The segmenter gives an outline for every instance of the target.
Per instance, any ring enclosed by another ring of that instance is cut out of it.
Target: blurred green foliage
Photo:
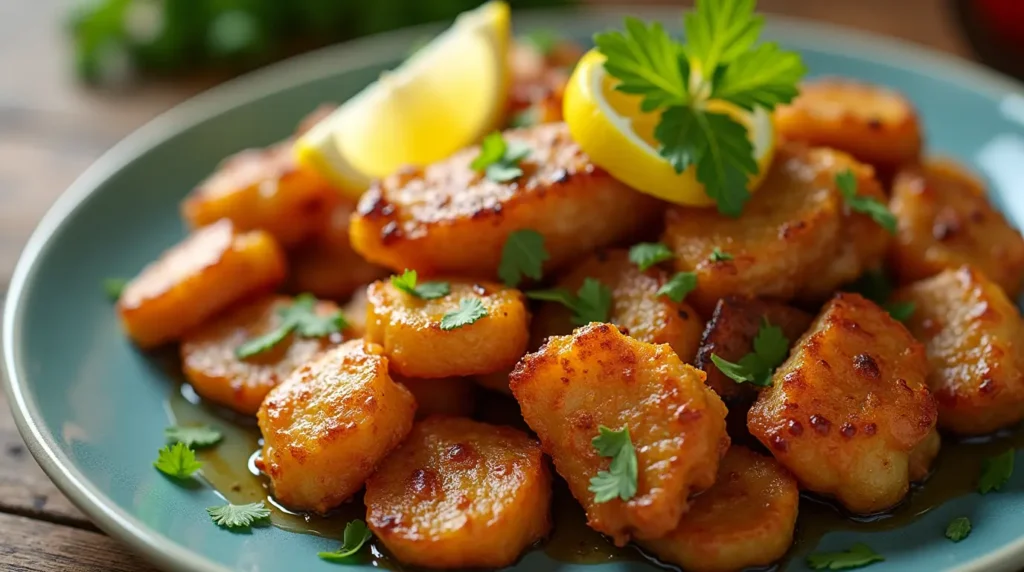
[[[75,53],[76,72],[83,80],[94,83],[123,82],[138,74],[187,73],[202,69],[215,68],[232,74],[303,50],[360,36],[427,22],[450,20],[458,14],[482,4],[482,0],[77,0],[69,11],[69,29]],[[508,0],[513,10],[574,4],[576,0]]]

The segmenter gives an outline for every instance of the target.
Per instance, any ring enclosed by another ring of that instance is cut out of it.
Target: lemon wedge
[[[510,36],[510,12],[504,1],[491,1],[458,17],[453,25],[397,68],[384,74],[295,141],[294,150],[300,164],[315,170],[337,184],[345,194],[357,198],[373,179],[386,176],[405,165],[424,165],[443,159],[498,127],[504,108],[509,78],[507,59]]]
[[[591,49],[579,62],[566,88],[563,113],[573,138],[595,163],[614,177],[637,190],[674,203],[692,206],[707,206],[716,204],[705,192],[702,184],[697,180],[694,166],[679,174],[659,153],[654,131],[660,117],[657,113],[643,113],[640,108],[641,97],[616,91],[617,79],[607,74],[603,66],[606,57],[599,52]],[[762,109],[751,113],[725,102],[711,101],[707,106],[709,110],[726,113],[745,126],[754,149],[759,172],[748,181],[748,189],[752,191],[759,185],[774,155],[775,143],[774,125],[770,114]]]

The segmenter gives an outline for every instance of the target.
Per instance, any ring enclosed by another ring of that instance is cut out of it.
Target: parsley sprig
[[[738,383],[748,383],[762,387],[770,387],[772,383],[772,375],[777,367],[788,357],[789,341],[779,326],[772,325],[764,319],[753,341],[753,351],[745,355],[736,363],[730,362],[712,353],[711,359],[721,372]]]
[[[639,243],[633,246],[629,250],[629,260],[638,266],[641,271],[645,271],[651,267],[662,262],[670,260],[674,258],[674,254],[670,248],[664,244],[660,243]]]
[[[616,90],[640,96],[642,112],[661,114],[653,135],[660,145],[659,152],[679,174],[694,165],[697,178],[723,214],[738,217],[750,196],[746,181],[759,170],[746,127],[727,114],[712,110],[707,104],[712,100],[725,101],[747,110],[762,108],[769,111],[779,104],[791,101],[797,95],[797,84],[806,71],[798,54],[783,50],[773,43],[756,44],[764,19],[754,14],[754,0],[697,0],[695,11],[684,16],[684,25],[688,42],[685,47],[672,39],[658,23],[647,24],[636,18],[625,18],[625,32],[614,31],[596,34],[597,49],[606,56],[605,71],[619,81]]]
[[[391,284],[397,289],[415,297],[428,300],[444,297],[450,293],[450,284],[446,282],[435,281],[418,284],[418,276],[415,270],[406,269],[401,275],[393,275],[390,279]]]
[[[562,288],[556,288],[545,290],[538,290],[526,292],[527,297],[536,300],[555,302],[560,303],[571,311],[574,325],[580,326],[595,322],[607,322],[610,314],[612,295],[611,290],[597,279],[586,277],[575,295]]]
[[[965,517],[959,517],[952,520],[948,525],[945,531],[945,537],[954,542],[959,542],[968,537],[972,529],[972,525],[969,519]]]
[[[197,462],[194,451],[182,442],[177,442],[175,444],[161,448],[158,454],[158,458],[154,463],[154,467],[168,476],[178,479],[186,479],[190,477],[202,467],[202,463]]]
[[[667,297],[675,303],[681,303],[689,293],[696,289],[698,282],[698,278],[696,272],[678,272],[671,277],[666,283],[659,288],[657,295]]]
[[[855,212],[869,216],[890,234],[896,234],[897,222],[896,216],[891,212],[886,204],[873,197],[857,195],[857,179],[851,170],[847,169],[835,175],[835,182],[847,205]]]
[[[523,175],[523,171],[520,167],[520,162],[530,154],[530,148],[519,142],[506,142],[499,131],[486,136],[482,141],[480,153],[471,163],[471,168],[477,171],[483,171],[488,179],[497,182],[510,182]]]
[[[808,556],[806,560],[809,567],[814,570],[840,570],[864,567],[873,563],[884,561],[884,557],[878,554],[865,544],[857,543],[845,551],[825,553],[815,553]]]
[[[617,498],[627,501],[634,497],[637,491],[638,463],[636,452],[627,426],[617,431],[602,425],[599,428],[599,435],[593,438],[592,443],[602,457],[612,458],[608,471],[601,471],[590,480],[589,491],[595,494],[594,503],[604,503]]]
[[[237,358],[245,359],[266,352],[281,343],[293,332],[302,337],[311,338],[325,337],[339,332],[348,326],[341,311],[335,311],[321,316],[316,310],[318,300],[310,294],[299,294],[292,304],[278,309],[280,323],[276,328],[265,334],[248,340],[236,349]]]
[[[881,270],[868,270],[854,281],[843,287],[843,291],[859,293],[865,298],[874,302],[888,312],[892,317],[898,321],[904,322],[912,316],[916,309],[916,305],[909,301],[889,301],[893,293],[893,285],[890,278]]]
[[[321,559],[334,562],[344,562],[357,553],[371,538],[371,532],[363,520],[356,519],[347,523],[343,535],[343,544],[337,551],[331,552],[319,552],[318,555]]]
[[[551,257],[544,245],[544,237],[537,231],[530,229],[521,229],[510,233],[503,247],[502,254],[498,269],[498,275],[505,285],[511,287],[517,287],[522,281],[524,276],[536,280],[540,280],[543,273],[543,264]]]
[[[460,304],[457,309],[442,316],[440,323],[440,328],[445,331],[456,329],[471,324],[488,315],[487,309],[479,299],[475,298],[464,298],[460,300]]]
[[[712,252],[709,256],[709,260],[712,262],[716,262],[729,261],[733,260],[734,258],[730,253],[723,252],[719,247],[715,246]]]
[[[129,281],[124,278],[107,278],[103,280],[103,288],[106,295],[110,301],[114,302],[118,301],[127,285]]]
[[[981,494],[985,494],[995,491],[1000,491],[1010,479],[1014,470],[1015,450],[1011,448],[1000,454],[983,460],[982,473],[979,479],[978,489]]]
[[[182,443],[191,448],[200,448],[213,446],[223,438],[222,433],[218,430],[212,427],[204,425],[198,426],[172,426],[165,428],[164,434],[168,442],[173,443]]]
[[[245,529],[258,524],[265,524],[271,516],[271,512],[265,505],[263,501],[240,505],[230,504],[206,508],[213,522],[219,526],[230,529]]]

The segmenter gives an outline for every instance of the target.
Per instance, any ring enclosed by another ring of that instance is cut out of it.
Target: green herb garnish
[[[565,289],[559,288],[526,292],[527,297],[533,299],[560,303],[571,311],[574,325],[580,326],[595,322],[607,323],[610,311],[612,295],[610,289],[599,281],[593,278],[587,277],[575,295]]]
[[[206,509],[214,523],[224,528],[249,528],[255,524],[267,521],[271,517],[271,513],[262,500],[258,502],[240,505],[230,504],[214,507],[210,507]]]
[[[487,310],[479,299],[475,298],[463,298],[457,310],[447,313],[442,318],[440,324],[441,329],[447,331],[471,324],[488,315]]]
[[[498,275],[505,285],[516,288],[521,282],[524,276],[537,280],[541,279],[543,272],[543,265],[550,257],[544,245],[544,238],[539,232],[529,229],[522,229],[510,233],[503,247],[501,260],[498,269]]]
[[[697,285],[697,274],[694,272],[679,272],[672,276],[657,292],[659,296],[663,295],[667,297],[675,303],[681,303],[689,293],[696,289]]]
[[[762,387],[770,387],[772,383],[772,375],[777,367],[783,363],[788,355],[789,343],[781,328],[772,325],[764,319],[753,341],[753,351],[742,357],[738,363],[730,362],[713,354],[710,358],[723,374],[738,383],[749,383]]]
[[[316,313],[317,299],[310,294],[299,294],[291,305],[279,308],[277,312],[282,321],[274,330],[245,342],[235,350],[238,358],[245,359],[266,352],[285,340],[293,332],[302,337],[309,338],[325,337],[339,332],[348,326],[340,310],[324,315]]]
[[[982,468],[982,473],[979,480],[978,489],[981,494],[986,494],[993,491],[1000,491],[1008,481],[1013,473],[1015,456],[1015,450],[1011,448],[1001,454],[984,460]]]
[[[886,204],[873,197],[857,195],[857,180],[853,172],[848,169],[835,175],[835,182],[847,205],[854,211],[869,216],[890,234],[896,234],[897,221],[896,216],[891,212]]]
[[[319,552],[318,556],[322,559],[334,562],[343,562],[358,552],[371,538],[371,533],[366,524],[361,520],[357,519],[347,523],[343,535],[343,544],[337,551],[331,552]]]
[[[483,171],[488,179],[497,182],[508,182],[520,177],[524,173],[518,164],[530,154],[529,146],[516,142],[508,143],[504,140],[500,132],[494,132],[484,138],[481,145],[480,154],[471,162],[471,168],[477,171]]]
[[[874,563],[884,561],[884,557],[876,553],[864,543],[856,543],[847,551],[824,553],[817,553],[809,555],[806,560],[809,567],[814,570],[840,570],[864,567]]]
[[[734,259],[733,255],[721,251],[719,247],[715,247],[708,259],[712,262],[730,261]]]
[[[638,469],[638,463],[635,449],[631,441],[628,427],[624,427],[620,430],[616,431],[602,425],[599,428],[599,435],[592,439],[592,444],[601,456],[612,459],[608,471],[601,471],[590,480],[589,491],[595,494],[594,503],[604,503],[616,498],[627,501],[634,497],[637,491]]]
[[[421,284],[417,283],[418,278],[417,271],[407,269],[400,275],[393,275],[390,279],[391,284],[397,289],[415,297],[429,300],[444,297],[450,293],[450,284],[446,282],[425,282]]]
[[[972,527],[970,520],[965,517],[959,517],[952,520],[948,525],[945,532],[945,537],[954,542],[959,542],[964,539],[970,534]]]
[[[112,302],[118,301],[129,281],[123,278],[106,278],[103,282],[103,288],[106,295]]]
[[[639,243],[631,247],[629,251],[629,260],[638,266],[641,271],[645,271],[655,265],[674,258],[674,254],[666,244],[660,243]]]
[[[214,428],[206,425],[199,426],[173,426],[167,427],[164,431],[166,439],[171,443],[182,443],[191,448],[200,448],[212,446],[219,442],[222,438],[221,432]]]
[[[202,463],[197,461],[193,450],[183,443],[177,442],[175,444],[161,448],[158,454],[158,459],[154,463],[154,467],[169,476],[179,479],[185,479],[191,476],[202,467]]]

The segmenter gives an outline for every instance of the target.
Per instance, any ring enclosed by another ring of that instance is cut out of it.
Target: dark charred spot
[[[440,484],[437,475],[432,471],[428,469],[417,469],[412,474],[410,480],[410,487],[414,494],[424,497],[433,497]]]
[[[778,451],[783,452],[787,452],[789,446],[788,442],[780,435],[776,434],[770,437],[770,441],[772,448]]]
[[[572,426],[576,429],[584,431],[589,431],[595,428],[596,426],[595,420],[591,414],[585,411],[579,411],[573,415],[571,420]]]
[[[817,359],[817,364],[821,367],[827,370],[831,370],[831,366],[830,365],[827,361],[823,359],[819,359],[818,361]]]
[[[943,241],[951,239],[961,232],[962,226],[959,218],[955,211],[947,210],[938,214],[933,221],[932,229],[932,233],[934,240]]]
[[[832,424],[830,420],[820,415],[815,414],[810,416],[809,420],[811,425],[817,433],[824,436],[829,434]]]
[[[982,223],[985,219],[985,215],[980,209],[975,209],[970,212],[968,216],[971,221],[976,224]]]
[[[913,390],[910,388],[905,379],[899,377],[896,381],[896,385],[909,393],[913,393]]]
[[[382,227],[380,235],[382,242],[386,245],[395,241],[401,238],[403,234],[397,222],[395,221],[390,221]]]
[[[608,260],[609,256],[607,249],[602,248],[597,250],[594,254],[595,258],[600,262],[605,262]]]
[[[792,419],[788,421],[787,425],[789,433],[794,436],[798,436],[802,435],[803,431],[803,426],[798,420]]]
[[[851,438],[856,435],[857,431],[856,427],[850,423],[845,423],[841,426],[840,431],[841,435],[846,438]]]
[[[801,220],[799,221],[787,222],[780,227],[778,233],[778,237],[783,240],[791,238],[792,236],[806,227],[806,222]]]
[[[462,463],[474,460],[479,456],[472,446],[473,445],[457,443],[448,448],[445,454],[449,461],[457,463]]]
[[[242,488],[240,484],[239,483],[235,483],[230,487],[233,492],[240,492]]]
[[[881,374],[879,367],[873,358],[869,354],[861,353],[853,357],[853,365],[856,372],[862,376],[869,379],[876,380],[880,378]]]
[[[564,376],[560,378],[561,383],[566,384],[566,385],[570,383],[570,379],[567,377]]]
[[[875,117],[868,118],[867,124],[868,128],[873,131],[880,131],[883,126],[883,122],[879,118]]]
[[[324,202],[320,197],[315,197],[303,202],[300,206],[300,210],[303,214],[308,215],[318,214],[320,212],[324,209]]]
[[[689,320],[690,318],[689,313],[684,310],[681,309],[677,311],[678,316],[682,319],[685,320]]]
[[[872,436],[876,434],[877,430],[877,425],[874,423],[867,423],[862,429],[865,435]]]

